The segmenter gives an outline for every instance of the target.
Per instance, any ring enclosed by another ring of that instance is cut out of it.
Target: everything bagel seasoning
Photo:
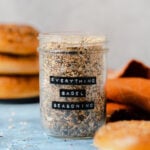
[[[104,47],[104,39],[96,36],[62,35],[40,35],[40,45],[39,49],[40,55],[40,100],[41,116],[44,127],[49,135],[68,138],[69,137],[92,137],[97,129],[105,122],[105,92],[104,90],[106,74],[106,50]]]

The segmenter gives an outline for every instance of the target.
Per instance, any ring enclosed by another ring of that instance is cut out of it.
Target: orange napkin
[[[113,79],[123,77],[139,77],[147,79],[150,79],[150,67],[147,66],[141,62],[137,60],[132,60],[128,62],[124,67],[119,70],[113,71],[109,71],[108,75],[108,79]]]
[[[131,60],[131,61],[127,63],[128,64],[121,69],[122,70],[116,71],[110,71],[108,74],[108,79],[106,85],[106,94],[108,102],[107,103],[107,119],[108,117],[111,122],[112,118],[112,116],[116,116],[117,117],[112,120],[117,120],[132,119],[150,119],[149,115],[150,113],[150,68],[142,63],[136,60]],[[125,112],[127,116],[123,116]],[[134,115],[135,113],[136,111],[136,115]],[[119,119],[118,117],[119,114]]]

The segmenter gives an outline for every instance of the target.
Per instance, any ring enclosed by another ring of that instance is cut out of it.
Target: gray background
[[[108,59],[109,67],[115,68],[123,66],[127,61],[133,58],[137,58],[150,66],[150,0],[0,0],[0,22],[24,23],[28,23],[35,26],[42,32],[78,32],[105,35],[109,41],[107,45],[109,49]]]

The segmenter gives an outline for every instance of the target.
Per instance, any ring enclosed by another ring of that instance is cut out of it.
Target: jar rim
[[[82,44],[86,45],[87,44],[99,44],[97,43],[101,44],[106,42],[106,38],[105,36],[93,35],[87,34],[75,33],[71,34],[73,33],[40,33],[38,39],[43,40],[41,41],[45,41],[46,40],[47,42],[60,43],[70,44],[71,45]]]

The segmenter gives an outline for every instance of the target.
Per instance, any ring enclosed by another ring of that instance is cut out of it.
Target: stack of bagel
[[[0,99],[14,99],[29,98],[33,98],[38,96],[39,94],[39,84],[38,79],[39,81],[38,72],[39,74],[38,55],[37,50],[38,42],[37,38],[38,34],[38,31],[32,27],[27,25],[4,24],[3,24],[0,24]]]

